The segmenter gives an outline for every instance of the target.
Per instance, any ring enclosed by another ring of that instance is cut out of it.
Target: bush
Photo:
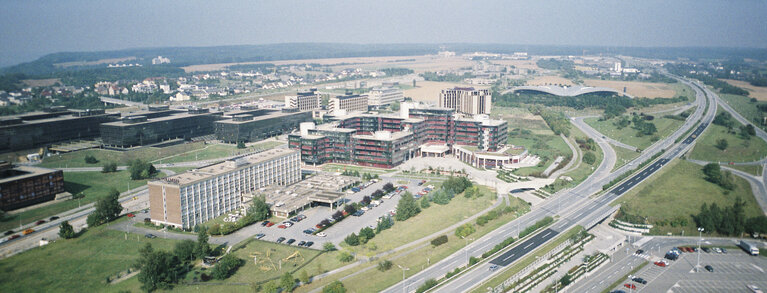
[[[583,162],[589,164],[589,165],[593,165],[596,161],[596,156],[593,152],[589,151],[590,152],[586,152],[583,156]]]
[[[476,230],[472,224],[468,223],[458,227],[455,232],[455,235],[459,237],[466,237],[471,234],[475,232]]]
[[[547,225],[553,222],[553,218],[549,216],[546,217],[538,221],[534,224],[533,225],[526,228],[517,236],[520,238],[522,238],[532,233],[538,229]]]
[[[513,237],[510,237],[493,247],[494,248],[482,254],[482,258],[486,258],[493,254],[510,245],[516,241]]]
[[[372,239],[375,237],[375,233],[373,229],[368,227],[364,227],[366,228],[362,228],[359,233],[360,242],[363,243],[363,244],[368,242],[368,240]]]
[[[360,244],[360,240],[358,236],[354,233],[349,234],[344,240],[345,243],[351,246],[356,246]]]
[[[344,286],[342,282],[341,282],[337,280],[327,285],[322,289],[322,293],[344,293],[347,291]]]
[[[68,222],[69,221],[64,221],[58,226],[60,227],[59,236],[64,239],[70,239],[75,237],[76,235],[73,228]]]
[[[431,278],[427,280],[426,280],[424,284],[419,287],[416,291],[416,293],[422,293],[435,286],[439,284],[435,279]]]
[[[117,164],[113,162],[104,164],[102,169],[102,173],[109,173],[116,172],[117,170]]]
[[[212,277],[216,279],[221,280],[225,279],[232,275],[243,263],[243,261],[232,254],[227,254],[218,261],[214,267],[211,272]]]
[[[445,235],[443,235],[436,238],[431,241],[431,244],[436,247],[437,246],[444,244],[448,242],[448,237]]]
[[[424,196],[421,200],[421,204],[420,205],[422,209],[425,209],[430,207],[430,203],[429,198],[428,196]]]
[[[461,272],[461,270],[460,268],[456,268],[452,271],[450,271],[445,275],[445,279],[447,279],[451,278],[451,277],[456,275]]]
[[[90,155],[86,155],[84,158],[85,163],[90,164],[95,164],[99,162],[94,156]]]
[[[392,268],[392,262],[388,260],[384,260],[386,261],[380,262],[378,264],[378,270],[383,272],[388,270]]]
[[[339,261],[344,262],[350,262],[354,260],[354,256],[350,254],[350,253],[346,251],[342,251],[339,255],[338,257]]]

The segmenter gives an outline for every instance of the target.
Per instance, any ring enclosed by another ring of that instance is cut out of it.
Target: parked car
[[[148,233],[144,235],[146,236],[144,237],[151,239],[156,238],[157,236],[150,233]]]
[[[638,255],[639,255],[645,252],[641,249],[638,250],[634,253]]]
[[[716,247],[714,248],[713,248],[716,253],[722,253],[722,250],[720,248]]]
[[[703,247],[702,250],[707,253],[710,253],[711,250],[708,248],[707,247]]]
[[[263,221],[261,224],[261,226],[266,226],[270,223],[267,219],[267,221]]]
[[[707,271],[712,272],[714,271],[713,267],[711,265],[707,265],[704,267]]]
[[[5,236],[7,236],[13,234],[14,232],[13,230],[9,230],[5,232],[4,235]]]
[[[16,234],[12,235],[7,239],[11,240],[16,239],[20,237],[20,235]]]
[[[315,231],[311,229],[307,229],[302,231],[304,232],[303,233],[307,234],[311,234]]]
[[[40,221],[36,221],[35,224],[36,225],[40,225],[44,223],[46,223],[46,221],[44,220],[38,220]]]
[[[305,241],[301,241],[296,245],[299,246],[303,247],[306,243]]]
[[[285,241],[286,238],[284,237],[280,237],[275,241],[278,243],[283,243],[281,242]]]
[[[626,283],[625,282],[624,287],[628,288],[632,290],[636,290],[636,285],[630,283]]]
[[[357,217],[361,216],[366,212],[362,210],[359,210],[354,213],[352,215]]]
[[[364,206],[360,208],[362,209],[360,210],[364,211],[368,211],[370,208],[368,206]]]
[[[647,281],[640,277],[636,277],[632,278],[632,280],[638,283],[643,284],[647,284]]]
[[[30,228],[31,229],[27,229],[22,232],[23,235],[27,235],[35,232],[35,230]]]
[[[311,247],[314,243],[315,242],[309,241],[307,243],[306,241],[305,247]]]
[[[269,221],[266,225],[266,227],[270,227],[274,225],[274,223],[270,222]]]
[[[2,238],[1,240],[0,238],[0,244],[4,243],[10,240],[6,238]]]
[[[726,248],[721,248],[722,253],[726,254],[727,252]]]
[[[53,221],[59,219],[59,217],[57,216],[53,216],[49,218],[49,221]]]
[[[277,228],[284,229],[288,228],[287,227],[286,225],[282,224],[281,224],[277,226]]]
[[[266,236],[264,235],[266,234],[261,233],[257,234],[255,236],[256,239],[260,239]]]
[[[489,267],[489,271],[496,271],[498,269],[498,265],[492,265]]]
[[[615,291],[610,291],[610,293],[626,293],[625,291],[621,290],[613,290]]]
[[[666,267],[667,264],[665,262],[661,261],[657,261],[653,263],[656,265],[662,267]]]
[[[316,234],[316,236],[321,237],[325,237],[327,236],[326,233],[322,232],[320,232]]]
[[[285,243],[289,245],[290,245],[296,241],[295,239],[290,239]]]
[[[297,216],[299,220],[299,221],[307,218],[306,217],[306,216],[302,214],[301,214]]]

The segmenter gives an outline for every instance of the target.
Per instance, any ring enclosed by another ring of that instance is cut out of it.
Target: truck
[[[740,247],[748,253],[755,256],[759,255],[759,250],[757,246],[742,240],[739,245]]]

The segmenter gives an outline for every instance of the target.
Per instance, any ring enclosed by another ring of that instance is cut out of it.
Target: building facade
[[[300,123],[305,122],[313,121],[312,114],[310,111],[291,112],[289,111],[271,111],[263,115],[256,116],[249,114],[236,115],[230,119],[219,120],[214,122],[216,139],[229,143],[236,143],[240,141],[251,142],[283,134],[288,133],[298,128]]]
[[[100,124],[115,121],[119,118],[119,113],[107,113],[103,110],[94,109],[88,110],[70,110],[58,107],[49,109],[45,112],[38,112],[0,118],[0,151],[28,149],[54,143],[77,139],[88,139],[98,137],[100,133]]]
[[[244,194],[251,193],[258,189],[271,185],[288,185],[301,181],[300,156],[297,151],[285,149],[273,149],[268,151],[232,159],[157,180],[148,182],[150,201],[150,218],[155,223],[169,225],[188,229],[241,207]]]
[[[305,92],[299,92],[294,96],[285,96],[285,108],[291,108],[296,109],[299,111],[308,111],[322,108],[321,105],[322,98],[315,88],[309,91]]]
[[[357,112],[364,112],[368,111],[368,97],[365,95],[346,95],[340,96],[332,97],[329,102],[329,106],[328,110],[332,113],[339,113],[344,111],[348,113]]]
[[[443,89],[440,94],[439,101],[439,107],[455,109],[457,112],[474,115],[479,114],[489,114],[491,111],[491,104],[492,96],[489,89],[480,89],[456,87],[452,89]]]
[[[191,109],[187,111],[160,111],[161,115],[151,112],[142,113],[138,115],[128,116],[119,121],[100,124],[100,128],[103,144],[107,146],[123,148],[151,144],[167,140],[180,138],[187,139],[214,133],[214,127],[213,122],[224,118],[221,112],[210,112],[206,109]]]
[[[0,210],[7,211],[21,208],[48,201],[55,199],[57,194],[65,193],[64,186],[63,171],[59,170],[28,166],[14,166],[9,163],[4,161],[0,161]]]
[[[401,89],[394,87],[379,87],[371,89],[368,95],[368,102],[370,106],[380,107],[389,105],[395,102],[400,102],[404,101],[404,95]]]

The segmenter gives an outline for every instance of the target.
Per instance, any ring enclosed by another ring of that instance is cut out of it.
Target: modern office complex
[[[0,118],[0,151],[28,149],[58,142],[77,139],[86,139],[98,137],[100,133],[99,124],[114,121],[120,117],[118,113],[107,113],[103,110],[82,110],[66,109],[62,107],[52,107],[43,112],[36,112]]]
[[[496,152],[506,142],[508,133],[506,121],[492,120],[486,115],[476,115],[472,117],[456,114],[454,109],[421,107],[411,103],[403,103],[399,116],[360,114],[334,117],[332,122],[316,126],[312,123],[302,123],[300,133],[289,134],[289,148],[300,149],[302,162],[309,164],[321,164],[329,162],[347,163],[368,166],[387,168],[395,166],[414,156],[445,156],[455,144],[472,147],[479,152]]]
[[[368,104],[371,106],[380,107],[389,105],[395,102],[400,102],[404,101],[404,96],[402,90],[398,88],[394,87],[378,87],[373,89],[367,94],[368,98]]]
[[[317,91],[316,89],[311,89],[306,92],[299,92],[294,96],[285,96],[285,108],[291,108],[296,109],[299,111],[308,111],[318,109],[320,109],[322,97]]]
[[[298,128],[300,123],[313,120],[311,111],[296,111],[296,109],[285,109],[281,111],[270,111],[262,113],[258,115],[248,114],[235,115],[231,118],[217,121],[214,122],[216,139],[229,143],[236,143],[240,141],[247,142],[257,141],[266,138],[279,135],[290,132]]]
[[[180,138],[187,139],[214,133],[213,121],[223,119],[221,112],[211,112],[207,109],[190,109],[185,111],[157,109],[125,117],[118,121],[101,124],[101,133],[103,144],[106,146],[123,148],[151,144],[167,140]]]
[[[243,200],[243,195],[274,184],[279,185],[289,185],[301,181],[300,156],[297,151],[285,149],[273,149],[268,151],[252,154],[196,169],[150,182],[148,184],[150,200],[150,217],[154,223],[170,225],[187,229],[241,207]]]
[[[441,91],[439,99],[439,107],[455,109],[457,112],[474,115],[479,114],[489,114],[491,111],[491,100],[492,96],[489,89],[480,89],[456,87],[452,89],[445,89]]]
[[[7,211],[21,208],[40,203],[56,199],[57,195],[65,193],[64,186],[63,172],[58,170],[28,166],[14,166],[5,161],[0,161],[0,210]]]
[[[364,112],[368,111],[368,97],[365,95],[353,95],[347,93],[347,95],[341,96],[332,97],[329,102],[329,106],[328,110],[332,113],[343,113],[344,111],[348,113],[357,112]]]

